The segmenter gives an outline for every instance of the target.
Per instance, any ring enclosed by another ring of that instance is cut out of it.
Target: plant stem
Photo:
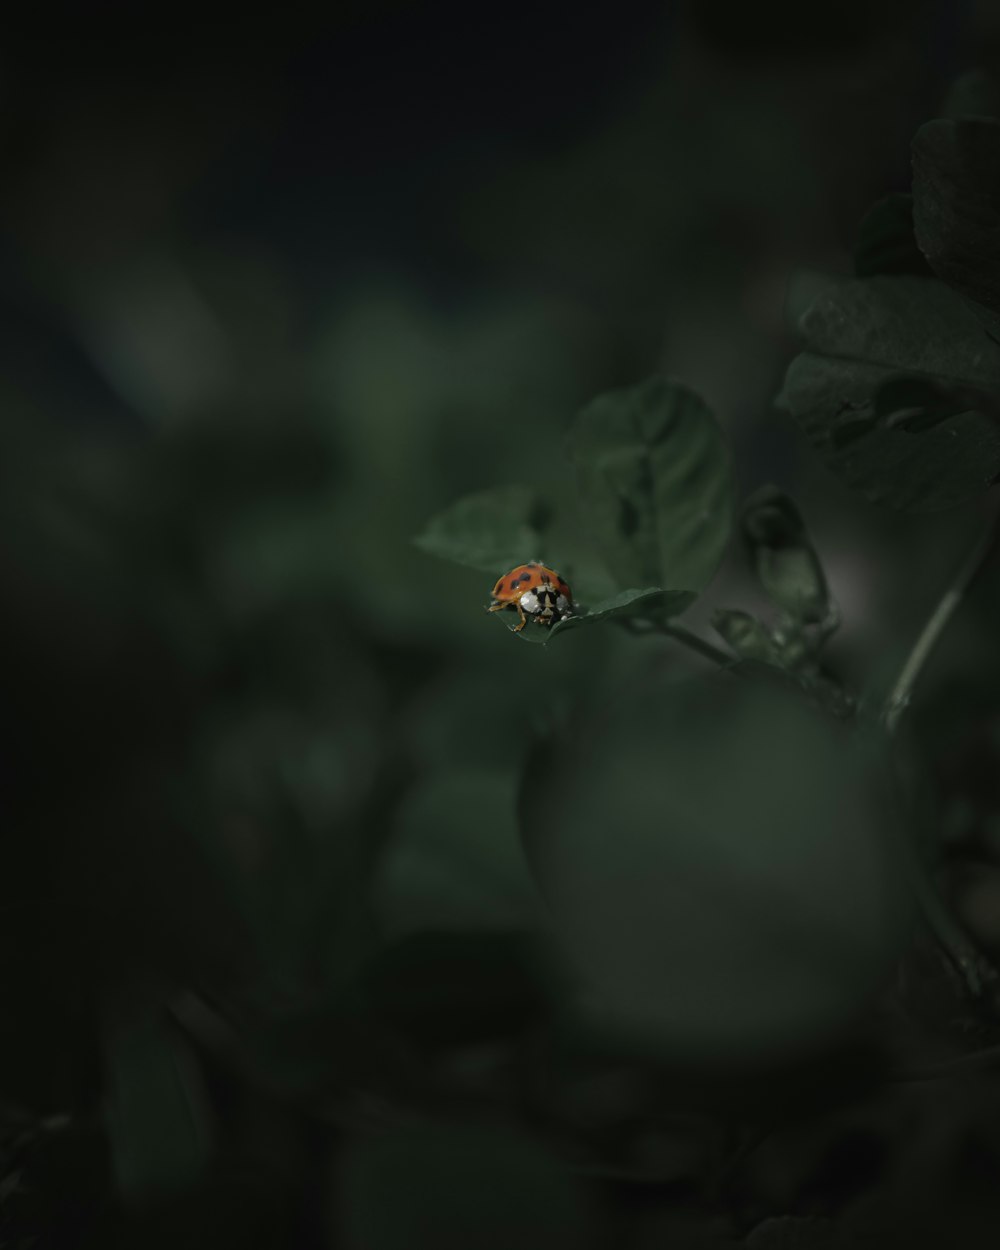
[[[668,623],[660,627],[665,635],[673,638],[704,657],[721,666],[729,666],[736,662],[736,658],[684,627]]]
[[[736,663],[736,658],[684,627],[668,622],[641,622],[626,619],[621,622],[629,632],[638,635],[656,633],[672,638],[720,667],[728,667]]]
[[[910,702],[915,685],[949,622],[984,567],[1000,536],[1000,510],[995,510],[989,523],[970,548],[940,600],[929,617],[912,648],[883,707],[880,721],[891,738]],[[973,996],[983,995],[985,981],[996,981],[997,973],[969,938],[939,895],[922,862],[908,841],[904,851],[904,864],[916,901],[932,933]],[[908,804],[896,763],[890,763],[899,802],[904,807]]]
[[[969,550],[948,587],[924,626],[904,664],[883,708],[881,720],[886,730],[891,736],[910,702],[916,682],[951,618],[984,566],[1000,535],[1000,511],[995,511],[990,523]]]

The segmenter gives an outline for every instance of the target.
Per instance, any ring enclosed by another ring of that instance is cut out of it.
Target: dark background
[[[915,518],[879,513],[832,480],[774,402],[816,274],[850,272],[858,225],[875,198],[909,187],[909,139],[960,72],[1000,54],[1000,15],[984,2],[814,4],[692,2],[587,11],[430,9],[390,2],[338,6],[309,27],[277,12],[220,29],[151,12],[139,23],[52,15],[52,29],[9,30],[0,50],[0,668],[0,987],[0,1239],[5,1245],[382,1246],[838,1244],[835,1221],[897,1185],[902,1198],[948,1170],[996,1165],[971,1104],[992,1106],[993,1086],[843,1112],[874,1077],[839,1036],[804,1086],[848,1089],[751,1166],[740,1152],[802,1096],[788,1073],[745,1081],[735,1062],[693,1102],[643,1060],[579,1054],[551,1025],[556,995],[525,918],[512,803],[533,724],[624,663],[634,642],[609,630],[581,631],[554,648],[521,648],[481,614],[491,581],[423,556],[409,542],[430,516],[464,492],[513,480],[560,494],[564,433],[577,407],[598,392],[664,370],[701,392],[732,440],[742,492],[772,480],[797,495],[845,615],[832,660],[851,683],[893,670],[946,579],[977,510]],[[986,593],[927,674],[927,725],[943,810],[993,837],[996,662]],[[985,944],[999,945],[997,872],[985,852],[952,883]],[[954,989],[925,950],[930,1031],[962,1014]],[[753,593],[737,552],[712,587],[710,607]],[[926,1145],[916,1164],[902,1146],[911,1130]],[[665,647],[678,674],[700,663]]]

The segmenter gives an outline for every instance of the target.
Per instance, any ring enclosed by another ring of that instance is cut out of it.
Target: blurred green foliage
[[[679,10],[665,61],[635,59],[600,123],[537,131],[532,113],[550,93],[547,64],[513,142],[506,103],[482,152],[445,107],[418,174],[391,145],[417,141],[412,56],[375,40],[401,77],[396,96],[338,151],[324,130],[343,100],[297,137],[290,81],[335,93],[321,52],[290,57],[277,99],[250,105],[213,64],[204,80],[157,93],[130,79],[104,102],[83,94],[10,159],[12,195],[3,223],[8,334],[0,362],[0,564],[3,1021],[0,1025],[0,1243],[13,1246],[593,1247],[968,1244],[995,1219],[1000,815],[996,560],[985,546],[957,588],[962,543],[993,525],[986,489],[999,472],[992,213],[998,151],[988,70],[943,92],[907,62],[937,10],[925,5],[898,44],[876,42],[900,14],[893,6],[851,6],[850,33],[821,55],[773,4],[756,13],[764,43],[730,38],[746,15],[716,4]],[[530,620],[521,646],[483,612],[497,576],[538,557],[571,581],[577,611],[548,631]],[[878,149],[838,148],[823,91],[883,112]],[[921,624],[962,600],[904,692],[897,734],[884,716]],[[804,343],[786,334],[785,287],[799,261],[834,272],[797,285]],[[396,231],[416,248],[410,266],[351,253]],[[348,48],[371,19],[351,9],[341,33]],[[266,165],[259,207],[243,162]],[[788,360],[783,416],[770,406]],[[903,135],[917,130],[912,187]],[[220,229],[228,196],[244,215]]]

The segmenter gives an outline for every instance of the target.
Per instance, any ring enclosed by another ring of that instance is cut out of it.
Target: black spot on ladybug
[[[530,582],[532,575],[526,572],[521,574],[517,580],[520,582]]]
[[[511,581],[510,586],[510,590],[516,590],[519,584],[519,580],[520,579],[516,578]]]

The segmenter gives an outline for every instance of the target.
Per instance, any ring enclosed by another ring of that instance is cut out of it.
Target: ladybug
[[[487,607],[490,612],[510,610],[519,612],[520,621],[512,632],[521,632],[530,618],[542,626],[549,627],[561,620],[573,615],[573,602],[570,587],[558,573],[537,560],[516,567],[498,580],[492,591],[492,603]]]

